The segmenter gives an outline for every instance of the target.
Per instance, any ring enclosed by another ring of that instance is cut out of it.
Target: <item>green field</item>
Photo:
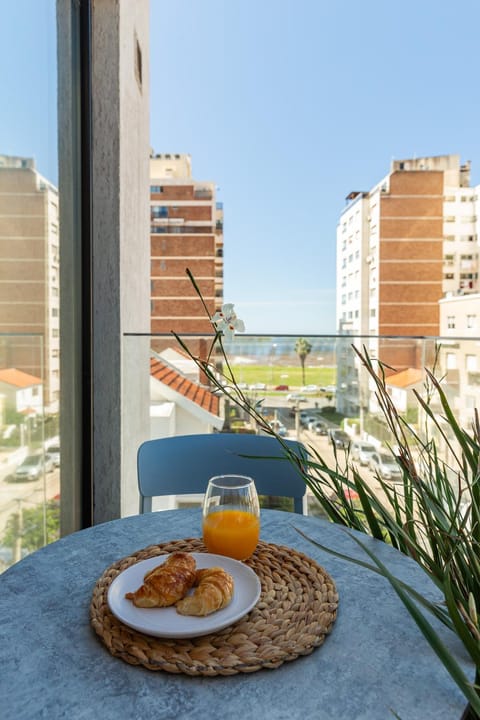
[[[251,365],[237,365],[232,366],[237,383],[246,383],[249,385],[257,383],[264,383],[269,387],[280,385],[287,385],[292,389],[297,389],[303,385],[314,384],[320,386],[335,385],[336,379],[336,368],[332,367],[305,367],[305,384],[303,381],[301,365],[295,366],[281,366],[255,365]]]

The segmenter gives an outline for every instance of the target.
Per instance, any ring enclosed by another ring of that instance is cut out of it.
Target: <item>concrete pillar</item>
[[[138,355],[131,341],[124,338],[125,333],[150,332],[149,138],[149,0],[94,0],[92,14],[93,60],[92,75],[93,199],[93,410],[94,432],[93,463],[94,485],[94,524],[138,511],[136,468],[136,452],[138,444],[149,435],[149,382],[148,343],[138,343]]]

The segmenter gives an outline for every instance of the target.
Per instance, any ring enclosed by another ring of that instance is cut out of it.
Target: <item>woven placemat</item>
[[[307,655],[323,643],[335,620],[338,603],[338,597],[334,583],[326,571],[311,559],[293,549],[260,541],[254,554],[246,563],[258,574],[262,589],[258,603],[245,617],[225,629],[202,637],[174,640],[148,636],[134,630],[125,625],[110,612],[107,601],[108,588],[117,575],[131,565],[147,558],[177,551],[207,552],[200,539],[183,539],[149,547],[116,562],[106,570],[96,583],[90,607],[91,624],[111,654],[133,665],[143,665],[146,669],[200,676],[230,675],[242,672],[253,672],[263,668],[275,668],[302,655]]]

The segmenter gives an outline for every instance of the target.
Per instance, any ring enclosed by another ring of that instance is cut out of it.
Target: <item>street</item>
[[[60,494],[60,473],[59,468],[55,468],[53,472],[48,473],[37,480],[25,482],[13,482],[8,480],[12,473],[2,471],[0,478],[0,542],[9,517],[14,513],[18,512],[20,508],[31,508]]]
[[[340,472],[345,469],[346,450],[336,448],[336,458],[330,437],[325,435],[318,435],[299,425],[297,438],[295,414],[292,410],[292,405],[287,403],[285,397],[266,397],[264,403],[264,409],[287,428],[287,438],[292,439],[297,439],[307,447],[318,453],[329,467],[333,469],[337,466]],[[322,407],[330,404],[324,398],[312,398],[301,404],[297,412],[306,411],[316,416],[329,427],[339,427],[329,420],[328,415],[320,412]],[[387,498],[374,473],[367,467],[361,466],[355,463],[362,477],[382,502],[387,503]],[[352,464],[351,457],[348,462]]]

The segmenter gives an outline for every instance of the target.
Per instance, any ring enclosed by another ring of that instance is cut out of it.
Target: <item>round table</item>
[[[291,547],[313,558],[333,577],[339,594],[338,615],[331,634],[313,653],[272,669],[223,677],[195,677],[150,671],[112,656],[91,628],[89,620],[90,601],[96,581],[112,563],[150,545],[199,535],[201,517],[199,509],[156,512],[109,522],[70,535],[29,556],[2,574],[0,581],[0,643],[1,681],[0,704],[3,717],[21,719],[116,720],[232,719],[253,720],[315,718],[322,720],[388,720],[396,715],[403,720],[458,720],[466,703],[463,697],[386,580],[363,568],[325,552],[301,536],[295,528],[334,550],[359,557],[362,552],[344,529],[322,520],[279,511],[262,510],[262,540]],[[361,535],[396,576],[435,599],[437,590],[414,562],[388,546]],[[469,678],[475,675],[457,638],[439,623],[435,624],[445,644],[454,652]]]

